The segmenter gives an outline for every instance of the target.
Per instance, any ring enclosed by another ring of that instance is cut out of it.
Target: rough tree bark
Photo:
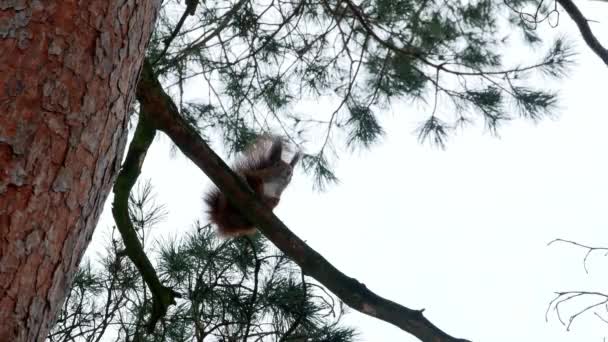
[[[91,236],[120,164],[127,135],[127,112],[133,99],[137,78],[146,47],[160,3],[156,0],[131,0],[119,1],[97,0],[82,1],[0,0],[0,341],[42,341],[46,336]]]

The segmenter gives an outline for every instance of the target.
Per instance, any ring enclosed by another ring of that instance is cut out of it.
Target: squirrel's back
[[[235,162],[233,169],[252,189],[271,210],[278,204],[282,192],[291,180],[293,168],[297,162],[299,155],[294,156],[290,163],[283,161],[282,156],[284,142],[281,137],[269,136],[263,136],[245,150],[242,156]],[[235,236],[253,234],[256,230],[254,224],[244,217],[237,208],[231,204],[218,188],[214,187],[207,194],[204,199],[208,207],[207,213],[211,222],[217,226],[219,234],[225,236]]]

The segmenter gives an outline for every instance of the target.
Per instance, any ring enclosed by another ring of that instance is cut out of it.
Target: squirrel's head
[[[279,198],[284,190],[291,181],[294,169],[300,158],[300,154],[299,152],[294,155],[288,163],[282,158],[284,141],[277,139],[273,141],[268,153],[268,158],[272,165],[270,168],[272,171],[264,181],[264,194],[270,197]]]
[[[285,186],[290,182],[292,177],[293,171],[300,158],[301,154],[299,152],[295,153],[289,162],[282,159],[284,142],[280,139],[275,139],[273,141],[268,153],[269,153],[269,160],[272,161],[273,167],[277,169],[278,173],[277,178],[279,178],[285,182]]]

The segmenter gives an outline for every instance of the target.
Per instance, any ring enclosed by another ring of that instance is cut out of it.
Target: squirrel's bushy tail
[[[279,137],[266,135],[261,137],[244,151],[243,155],[237,160],[232,168],[238,176],[242,178],[259,197],[268,208],[272,210],[277,206],[282,192],[290,182],[294,166],[299,158],[299,152],[295,155],[289,164],[282,160],[282,153],[285,142]],[[224,194],[218,188],[214,188],[207,193],[204,199],[208,207],[207,213],[210,221],[218,227],[219,234],[225,236],[232,236],[247,235],[255,233],[256,229],[253,223],[241,214],[240,210],[229,202]]]
[[[230,204],[224,195],[217,188],[213,188],[205,197],[204,200],[208,208],[207,212],[210,221],[216,225],[218,229],[218,233],[222,236],[231,236],[250,235],[256,232],[254,225],[250,222],[239,212],[237,208]]]

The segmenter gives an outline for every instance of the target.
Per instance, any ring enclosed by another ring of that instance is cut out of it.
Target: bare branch
[[[562,325],[569,331],[574,321],[584,314],[592,312],[597,318],[605,322],[607,321],[594,309],[602,306],[604,313],[608,312],[608,294],[595,291],[565,291],[561,292],[556,292],[556,297],[549,302],[545,315],[546,322],[552,308]],[[558,238],[548,243],[548,246],[558,242],[575,246],[587,250],[583,260],[583,264],[586,274],[588,270],[586,263],[589,256],[592,252],[599,251],[604,252],[604,255],[608,255],[608,248],[604,247],[594,247],[578,243],[578,242]],[[564,304],[575,304],[582,301],[586,303],[573,313],[569,314],[566,320],[563,318],[561,306]]]
[[[593,311],[596,307],[608,305],[608,295],[600,292],[582,291],[567,291],[565,292],[557,292],[555,297],[549,304],[545,316],[546,321],[548,321],[549,312],[553,309],[562,325],[569,331],[574,321],[582,315],[589,312],[593,312],[596,316],[602,320],[604,320],[598,313]],[[564,304],[569,303],[578,298],[580,299],[585,298],[591,298],[594,297],[599,297],[598,299],[580,309],[574,313],[569,315],[567,320],[563,320],[561,305]]]
[[[573,241],[561,239],[556,239],[554,240],[553,240],[547,244],[548,246],[554,243],[559,242],[573,245],[582,248],[586,249],[587,251],[583,260],[583,265],[586,273],[588,273],[588,269],[586,263],[589,256],[592,252],[596,251],[600,251],[604,252],[604,256],[608,256],[608,248],[606,247],[594,247],[581,244]]]

